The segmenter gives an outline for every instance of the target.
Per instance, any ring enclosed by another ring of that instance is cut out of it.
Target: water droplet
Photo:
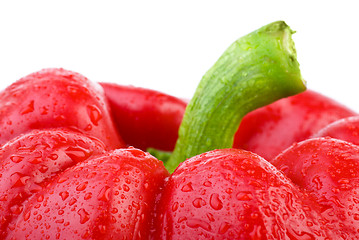
[[[206,215],[210,222],[211,220],[211,222],[215,221],[215,219],[213,215],[214,214],[208,213]]]
[[[228,188],[224,191],[228,194],[230,194],[234,191],[233,190],[232,188]]]
[[[92,130],[92,126],[93,125],[89,124],[83,129],[86,131],[91,131]]]
[[[63,224],[64,223],[64,219],[59,219],[54,222],[57,223]]]
[[[309,227],[311,227],[315,224],[311,221],[307,221],[307,226]]]
[[[29,177],[17,172],[16,172],[10,176],[12,177],[11,178],[14,183],[12,186],[12,188],[20,187],[24,187],[29,179],[31,178]]]
[[[78,201],[74,198],[72,198],[69,202],[70,207],[71,206],[77,202]]]
[[[22,156],[18,156],[14,155],[10,157],[10,160],[15,163],[19,163],[25,158]]]
[[[253,199],[253,196],[251,192],[249,191],[243,191],[239,192],[236,196],[236,198],[240,201],[249,201]]]
[[[44,200],[44,196],[43,195],[39,195],[37,199],[37,202],[42,202]]]
[[[87,111],[91,121],[95,126],[97,126],[99,121],[102,119],[102,115],[100,109],[95,105],[88,105],[87,107]]]
[[[85,200],[91,199],[92,198],[92,194],[93,193],[89,192],[85,194],[84,199]]]
[[[65,151],[66,155],[70,157],[74,162],[81,162],[85,160],[91,156],[92,153],[93,152],[88,149],[83,148],[79,146],[69,146]]]
[[[185,217],[180,217],[177,221],[177,223],[180,223],[188,219]]]
[[[42,158],[38,157],[36,157],[32,159],[31,158],[30,163],[34,164],[38,164],[42,162]]]
[[[58,159],[58,155],[53,153],[54,154],[50,154],[49,157],[51,160],[57,160]]]
[[[127,192],[131,189],[125,184],[123,186],[123,190]]]
[[[185,192],[189,192],[193,190],[192,185],[192,183],[190,182],[186,184],[181,188],[181,191]]]
[[[225,222],[224,222],[220,225],[219,232],[221,234],[225,234],[231,226],[229,223]]]
[[[27,211],[24,215],[24,221],[26,221],[30,218],[31,214],[31,211]]]
[[[212,185],[213,184],[209,181],[206,181],[202,184],[207,187],[211,187]]]
[[[86,182],[80,183],[76,188],[77,191],[81,191],[85,190],[88,184],[87,180]]]
[[[40,166],[39,170],[41,173],[45,173],[48,169],[48,167],[44,165],[42,166]]]
[[[83,224],[89,220],[90,218],[90,216],[88,212],[85,212],[87,211],[83,208],[79,209],[77,212],[80,216],[80,223]]]
[[[201,198],[196,198],[192,203],[194,207],[199,208],[200,208],[205,205],[206,205],[206,202]]]
[[[34,100],[31,100],[33,101],[29,101],[31,102],[26,106],[25,107],[21,112],[21,115],[24,115],[30,113],[34,111]]]
[[[59,195],[61,196],[62,200],[68,199],[67,198],[69,195],[70,194],[66,191],[62,192],[60,192]]]
[[[68,178],[66,177],[60,177],[57,181],[57,183],[62,183],[68,180]]]
[[[219,210],[223,208],[223,204],[219,197],[220,196],[216,193],[215,193],[211,195],[210,198],[210,206],[215,210]]]
[[[178,202],[174,202],[172,206],[172,211],[176,211],[177,210],[179,205]]]
[[[210,231],[211,229],[211,227],[209,223],[200,219],[192,218],[193,219],[188,219],[186,223],[188,227],[193,228],[203,228],[205,230]]]
[[[109,201],[110,199],[111,188],[108,186],[104,186],[100,191],[97,197],[99,199],[97,200],[105,201]]]

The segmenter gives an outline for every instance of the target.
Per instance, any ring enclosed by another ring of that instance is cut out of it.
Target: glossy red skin
[[[51,130],[36,130],[20,136],[4,144],[0,149],[0,239],[5,239],[6,233],[11,232],[14,226],[9,224],[19,216],[24,210],[24,202],[34,194],[40,191],[53,178],[66,169],[74,165],[91,157],[105,153],[105,147],[102,142],[87,137],[80,133],[57,129]]]
[[[273,164],[302,189],[311,194],[321,208],[322,216],[327,219],[327,226],[332,228],[338,237],[335,239],[359,239],[359,146],[341,140],[330,138],[312,138],[293,145],[279,155],[273,160]]]
[[[153,220],[153,210],[157,194],[161,188],[165,177],[169,175],[168,171],[164,168],[163,163],[139,149],[117,149],[102,156],[84,161],[70,168],[59,174],[44,188],[31,197],[24,205],[24,209],[14,223],[14,230],[8,233],[8,239],[119,239],[148,239],[150,224]]]
[[[259,239],[336,239],[322,223],[320,214],[316,210],[315,203],[309,201],[303,193],[288,179],[268,162],[256,154],[238,149],[225,149],[212,151],[191,158],[180,165],[170,177],[165,187],[158,205],[157,214],[156,230],[152,239]]]
[[[336,121],[328,125],[313,135],[312,137],[330,137],[350,142],[354,144],[359,145],[359,116],[351,116],[353,117],[344,118]]]
[[[100,85],[92,82],[80,74],[62,69],[46,69],[33,73],[19,80],[8,87],[0,93],[0,145],[21,134],[36,129],[63,127],[73,128],[90,136],[96,137],[103,141],[108,148],[112,149],[125,146],[123,142],[118,135],[109,110],[103,90]]]
[[[130,86],[125,86],[112,83],[100,83],[104,89],[110,104],[119,133],[128,145],[145,150],[148,148],[155,148],[160,150],[169,151],[173,150],[178,136],[178,130],[181,123],[187,102],[181,99],[156,91],[148,89]]]
[[[254,152],[260,155],[270,161],[282,151],[295,142],[298,142],[308,138],[315,133],[330,123],[339,119],[355,115],[358,115],[353,111],[333,100],[316,92],[307,89],[305,92],[294,96],[282,99],[271,104],[253,111],[244,117],[235,136],[233,147],[240,148]]]

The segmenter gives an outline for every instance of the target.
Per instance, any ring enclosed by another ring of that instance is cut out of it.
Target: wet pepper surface
[[[19,80],[0,93],[0,239],[244,239],[268,240],[283,239],[358,239],[359,226],[358,163],[359,122],[355,112],[329,99],[307,89],[301,76],[291,35],[293,31],[281,20],[267,25],[239,39],[230,46],[202,79],[192,99],[188,102],[152,90],[121,86],[104,82],[100,84],[92,82],[81,74],[63,69],[45,69],[31,74]],[[155,148],[151,155],[146,148]]]

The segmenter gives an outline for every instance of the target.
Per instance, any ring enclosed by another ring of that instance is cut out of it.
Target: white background
[[[238,38],[264,25],[277,20],[285,20],[297,33],[293,36],[296,46],[302,74],[308,83],[308,87],[329,96],[359,112],[359,96],[358,91],[359,73],[359,39],[358,35],[359,21],[359,9],[354,1],[250,1],[208,1],[183,0],[179,1],[99,1],[82,0],[42,1],[13,1],[0,2],[0,89],[4,88],[16,80],[32,72],[49,67],[61,67],[81,73],[94,81],[104,81],[150,88],[181,97],[190,98],[202,76],[212,65],[227,47]]]

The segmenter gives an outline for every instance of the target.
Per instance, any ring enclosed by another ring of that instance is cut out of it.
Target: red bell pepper
[[[132,147],[126,148],[116,133],[103,95],[98,95],[82,78],[63,70],[51,70],[51,78],[46,71],[31,75],[24,80],[25,84],[17,83],[6,90],[0,110],[6,120],[14,120],[19,129],[1,128],[0,133],[8,138],[0,148],[0,213],[0,237],[4,239],[239,239],[339,239],[350,235],[356,224],[343,229],[341,224],[352,224],[344,218],[330,218],[330,214],[323,213],[323,206],[313,194],[308,194],[303,185],[296,186],[288,177],[259,155],[244,150],[230,149],[239,124],[244,115],[257,108],[305,90],[305,85],[300,73],[290,29],[285,23],[280,21],[265,26],[241,38],[231,45],[208,72],[204,76],[184,115],[175,148],[165,167],[163,163],[144,151]],[[48,118],[43,118],[40,111],[50,104],[52,108]],[[59,82],[50,79],[71,79],[70,83],[50,86]],[[339,187],[346,187],[347,182],[342,178]],[[12,91],[20,95],[19,100],[11,95]],[[45,89],[53,89],[58,91],[48,93]],[[40,83],[37,78],[49,80]],[[118,145],[125,148],[112,150]],[[83,128],[91,123],[92,128]],[[17,84],[23,88],[15,90]],[[355,219],[351,212],[349,217]]]
[[[28,132],[34,129],[39,129],[61,127],[73,128],[90,136],[96,137],[103,141],[109,149],[113,149],[125,146],[122,140],[116,131],[107,103],[103,90],[98,84],[90,81],[85,77],[77,73],[61,69],[44,69],[44,70],[31,74],[19,80],[0,93],[0,145],[22,133]]]
[[[35,130],[15,138],[3,145],[0,152],[0,235],[0,239],[5,239],[6,235],[13,230],[17,229],[15,224],[20,215],[24,213],[24,206],[31,197],[36,199],[42,199],[42,195],[35,195],[46,187],[47,183],[66,169],[93,156],[99,155],[105,153],[106,149],[105,145],[100,141],[75,132],[63,129],[50,129],[48,130]],[[36,218],[41,221],[40,216]],[[41,239],[40,235],[37,239]]]
[[[101,87],[74,73],[61,69],[49,69],[32,74],[15,83],[3,91],[0,111],[6,121],[11,121],[10,127],[1,129],[1,135],[5,137],[12,136],[16,137],[4,143],[0,148],[0,239],[87,239],[118,238],[139,239],[149,236],[152,216],[156,197],[165,179],[169,174],[161,161],[138,149],[131,148],[111,150],[117,147],[125,147],[116,131]],[[23,106],[27,106],[28,99],[31,99],[31,109],[23,113]],[[12,94],[20,94],[18,99]],[[46,108],[44,115],[40,110]]]
[[[208,152],[189,159],[179,166],[171,176],[167,183],[157,209],[156,229],[154,239],[326,239],[330,236],[335,239],[325,222],[318,207],[285,176],[268,162],[256,154],[238,149],[223,149]]]
[[[301,142],[290,147],[280,154],[273,160],[273,164],[280,170],[286,174],[293,182],[310,195],[319,204],[321,214],[325,220],[327,226],[332,229],[337,238],[334,239],[359,239],[359,178],[358,174],[359,170],[359,146],[341,140],[330,138],[313,138]]]
[[[7,239],[133,239],[147,239],[150,233],[150,225],[157,194],[164,182],[164,178],[168,176],[168,171],[164,168],[163,163],[141,150],[128,148],[129,149],[118,149],[96,158],[81,162],[69,168],[58,174],[42,188],[34,194],[22,205],[23,209],[8,228]]]
[[[347,141],[357,145],[359,145],[359,116],[353,116],[351,117],[343,118],[333,122],[333,123],[329,124],[320,130],[311,137],[329,137]]]
[[[235,137],[233,147],[245,149],[256,153],[270,161],[282,151],[294,143],[307,139],[322,128],[334,121],[347,117],[357,115],[354,111],[330,98],[311,90],[307,90],[297,95],[279,100],[269,105],[255,110],[247,115],[241,123]]]
[[[139,87],[127,86],[111,83],[101,83],[110,104],[116,125],[119,132],[126,144],[145,150],[149,148],[153,148],[165,151],[172,151],[178,138],[178,130],[181,123],[187,102],[181,99],[156,91]]]

